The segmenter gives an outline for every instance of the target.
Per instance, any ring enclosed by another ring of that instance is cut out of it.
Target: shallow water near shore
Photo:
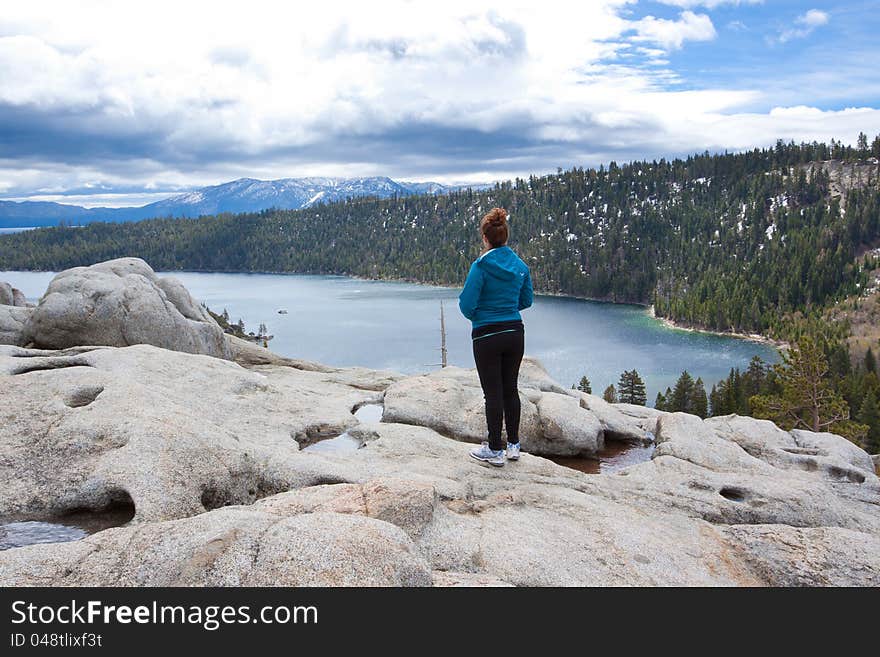
[[[339,366],[361,366],[410,373],[427,372],[440,366],[440,302],[444,302],[449,364],[473,368],[469,322],[460,313],[456,303],[460,289],[319,275],[169,272],[188,288],[194,297],[219,313],[226,309],[233,321],[241,317],[250,331],[265,323],[273,337],[270,348],[279,354]],[[608,384],[617,384],[621,371],[636,368],[645,382],[650,406],[658,392],[672,386],[685,368],[696,378],[701,376],[708,391],[734,367],[746,368],[753,354],[769,362],[779,361],[779,354],[771,345],[725,336],[672,328],[651,317],[648,308],[552,296],[537,295],[533,307],[522,313],[526,328],[526,354],[539,358],[553,378],[566,388],[587,374],[595,394],[601,394]],[[0,280],[10,282],[34,302],[43,294],[54,274],[46,272],[0,272]]]

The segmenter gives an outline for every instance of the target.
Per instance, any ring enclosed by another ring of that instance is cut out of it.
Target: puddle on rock
[[[334,453],[355,451],[363,446],[363,441],[346,432],[337,436],[319,440],[303,448],[302,451],[324,453]],[[362,423],[371,422],[380,422],[384,409],[382,404],[371,403],[363,405],[354,412],[355,417]]]
[[[355,451],[362,447],[362,441],[352,436],[347,432],[337,436],[321,440],[305,447],[301,451],[307,452],[332,453]]]
[[[38,521],[9,522],[0,526],[0,550],[4,550],[33,544],[65,542],[78,540],[88,535],[86,531],[80,528],[57,523]]]
[[[559,465],[590,474],[610,474],[633,465],[649,461],[655,449],[654,445],[643,446],[617,442],[608,442],[603,449],[595,457],[589,458],[557,457],[547,457]]]
[[[384,408],[382,404],[372,403],[361,405],[354,413],[355,417],[361,422],[380,422],[384,411]]]
[[[106,513],[79,513],[47,521],[20,521],[0,523],[0,551],[35,544],[66,542],[79,540],[87,536],[109,528],[122,526],[132,519],[133,514],[126,511]]]

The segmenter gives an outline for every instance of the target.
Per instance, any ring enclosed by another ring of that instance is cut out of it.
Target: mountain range
[[[52,202],[19,201],[0,201],[0,228],[12,228],[56,225],[60,222],[77,225],[95,222],[127,222],[158,217],[191,218],[228,212],[233,213],[256,212],[268,209],[303,209],[316,204],[344,200],[349,197],[372,196],[384,198],[417,194],[442,194],[459,189],[464,186],[449,186],[432,182],[401,182],[385,177],[339,178],[325,177],[289,178],[267,181],[244,178],[221,184],[202,188],[138,207],[104,208],[89,208]]]

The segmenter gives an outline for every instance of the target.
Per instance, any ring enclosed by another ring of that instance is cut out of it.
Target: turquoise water
[[[227,309],[233,321],[241,317],[253,332],[263,322],[274,337],[269,346],[280,354],[341,366],[354,365],[411,373],[429,371],[440,364],[440,302],[445,306],[449,364],[473,368],[469,323],[457,308],[458,289],[394,282],[367,281],[337,276],[173,272],[193,294],[216,312]],[[659,391],[673,385],[683,369],[704,380],[707,388],[727,376],[731,367],[745,368],[753,354],[773,363],[779,359],[776,349],[766,344],[724,336],[668,328],[641,307],[538,295],[532,308],[522,312],[526,328],[526,353],[540,359],[553,377],[567,387],[587,374],[597,395],[618,379],[621,371],[636,368],[646,383],[649,405]],[[45,290],[53,274],[40,272],[0,272],[0,278],[21,289],[34,302]]]

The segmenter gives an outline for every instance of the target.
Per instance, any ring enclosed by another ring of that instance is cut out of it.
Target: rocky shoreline
[[[501,468],[486,468],[466,456],[471,443],[482,438],[482,398],[475,371],[453,368],[412,376],[360,368],[337,368],[283,357],[249,343],[216,333],[214,320],[200,316],[186,290],[172,279],[158,277],[142,260],[126,259],[60,273],[36,309],[27,309],[23,326],[0,346],[0,521],[62,521],[71,514],[120,517],[125,523],[70,542],[37,544],[0,551],[0,585],[215,586],[375,585],[379,586],[788,585],[880,586],[880,484],[870,455],[834,434],[781,430],[768,421],[733,415],[706,419],[602,400],[558,385],[533,358],[525,360],[520,382],[525,456]],[[589,475],[555,464],[543,456],[596,454],[607,442],[650,443],[656,443],[651,460],[608,474]],[[304,448],[345,432],[359,448],[334,452]],[[382,404],[382,419],[363,421],[354,413],[365,404]]]
[[[652,318],[657,320],[669,328],[679,330],[704,333],[726,337],[732,337],[769,345],[779,350],[786,350],[790,349],[790,344],[786,341],[773,339],[758,333],[740,333],[732,331],[715,331],[695,326],[691,326],[668,318],[657,316],[653,304],[647,307],[648,315]]]

